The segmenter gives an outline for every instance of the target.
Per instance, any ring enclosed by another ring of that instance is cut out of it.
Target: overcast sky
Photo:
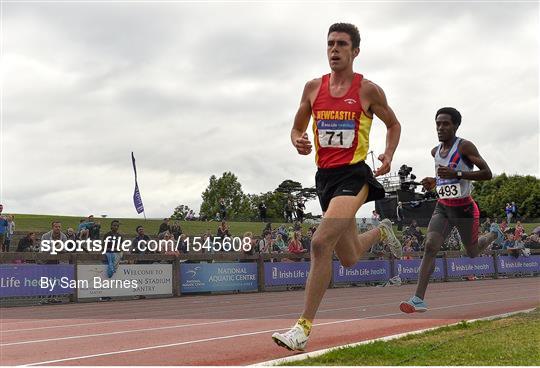
[[[539,14],[538,3],[298,3],[215,3],[97,2],[29,3],[11,2],[2,4],[2,171],[0,196],[6,213],[29,213],[136,217],[132,199],[134,181],[129,152],[135,151],[141,193],[148,217],[167,217],[180,202],[198,210],[210,176],[230,171],[237,175],[245,193],[258,193],[273,190],[285,179],[300,181],[305,187],[314,185],[315,157],[297,155],[288,138],[305,81],[329,72],[326,56],[326,36],[329,25],[341,21],[357,24],[363,37],[354,69],[382,87],[402,126],[402,137],[391,168],[396,171],[402,163],[413,167],[417,177],[433,176],[433,161],[429,150],[438,143],[433,116],[440,106],[453,106],[462,112],[463,122],[457,134],[474,142],[494,173],[539,175],[539,123],[538,100]],[[370,138],[376,156],[384,151],[385,126],[375,118]],[[317,201],[310,201],[307,210],[320,213]],[[358,213],[362,215],[371,212],[371,204]]]

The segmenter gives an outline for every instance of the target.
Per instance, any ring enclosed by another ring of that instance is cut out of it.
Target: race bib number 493
[[[345,148],[349,148],[352,146],[355,136],[355,129],[356,125],[354,120],[317,120],[318,139],[321,147]]]
[[[457,198],[461,197],[461,187],[458,183],[453,184],[437,185],[437,192],[440,198],[446,199]]]

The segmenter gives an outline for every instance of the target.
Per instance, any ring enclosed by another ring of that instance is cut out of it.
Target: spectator
[[[187,220],[185,221],[191,221],[195,220],[195,215],[193,210],[189,210],[188,214],[187,214],[185,219]]]
[[[313,234],[309,229],[306,235],[302,235],[301,239],[302,247],[309,253],[311,249],[311,245],[312,235]]]
[[[362,218],[362,220],[358,226],[359,226],[359,231],[360,233],[364,233],[364,232],[368,231],[368,227],[367,220],[366,218]]]
[[[532,231],[534,232],[532,233],[524,239],[524,245],[526,248],[535,249],[540,249],[540,232],[536,232]],[[535,230],[540,228],[538,226]]]
[[[518,212],[518,208],[514,201],[512,201],[511,204],[511,208],[513,219],[514,217],[517,221],[519,213]]]
[[[80,239],[84,240],[88,238],[89,238],[89,231],[85,226],[86,220],[84,219],[80,219],[79,224],[77,228],[77,238]]]
[[[303,248],[300,238],[301,238],[301,236],[298,232],[294,232],[292,237],[288,244],[288,251],[291,253],[296,254],[300,254],[305,253],[308,251],[307,250]]]
[[[81,220],[78,229],[79,239],[85,239],[89,238],[95,240],[100,238],[100,229],[101,225],[95,220],[93,215],[91,215],[85,220],[87,221]]]
[[[67,242],[67,238],[65,234],[61,231],[61,222],[57,221],[53,221],[51,224],[51,230],[48,232],[42,235],[41,239],[42,243],[45,240],[51,241],[54,240],[59,240],[63,242]]]
[[[302,200],[297,201],[296,210],[297,221],[298,221],[301,223],[303,223],[304,219],[304,214],[305,206]]]
[[[75,241],[77,238],[77,237],[76,233],[75,233],[73,228],[68,228],[66,234],[66,236],[67,240],[71,240]]]
[[[170,231],[169,218],[164,218],[162,223],[160,224],[158,232],[158,236],[161,238],[166,231]]]
[[[164,234],[164,238],[162,239],[166,242],[163,242],[164,246],[164,250],[163,248],[162,251],[165,255],[170,255],[177,256],[181,255],[179,251],[175,249],[175,246],[174,237],[170,232],[166,231]]]
[[[396,210],[396,216],[398,227],[397,226],[398,231],[402,231],[403,225],[403,219],[404,219],[402,203],[403,202],[399,201]]]
[[[3,216],[2,217],[3,206],[4,205],[0,204],[0,251],[3,252],[5,251],[5,244],[6,236],[8,229],[8,223],[7,219]]]
[[[226,237],[231,237],[231,235],[227,222],[224,220],[223,219],[219,227],[218,225],[217,233],[217,237],[221,239],[221,240]]]
[[[15,223],[13,220],[13,215],[7,215],[6,219],[8,223],[4,244],[5,252],[9,252],[10,248],[11,241],[12,241],[15,229]]]
[[[146,248],[150,240],[149,236],[145,234],[145,231],[143,226],[140,225],[136,227],[136,231],[137,235],[132,241],[132,246],[131,253],[133,253],[138,254],[143,253],[147,254],[151,252]]]
[[[508,227],[508,225],[507,221],[503,219],[501,222],[500,226],[499,226],[501,231],[504,232],[505,232]]]
[[[271,232],[265,232],[264,235],[263,239],[260,240],[258,244],[259,253],[270,253],[273,248],[273,241],[271,236]]]
[[[119,232],[120,222],[117,220],[112,220],[110,227],[111,230],[104,235],[102,240],[103,244],[107,244],[107,250],[105,254],[107,261],[107,274],[110,279],[117,270],[119,262],[122,257],[122,252],[118,250],[120,245],[122,241],[122,236]]]
[[[372,219],[372,225],[377,226],[379,225],[380,219],[380,215],[375,211],[377,210],[373,210],[372,212],[372,216],[371,221]]]
[[[170,228],[170,232],[174,238],[175,239],[179,239],[181,235],[183,232],[179,222],[175,221]]]
[[[180,236],[178,243],[179,246],[178,247],[180,251],[180,252],[185,254],[188,253],[188,248],[187,250],[188,242],[187,235],[183,233]]]
[[[289,237],[287,230],[284,224],[282,224],[278,229],[278,234],[281,234],[284,241],[284,242],[288,243]]]
[[[485,233],[489,232],[490,230],[491,225],[491,221],[490,217],[487,217],[485,221],[482,224],[482,231]]]
[[[35,233],[33,232],[28,232],[24,237],[20,239],[16,250],[18,252],[32,252],[36,250],[36,242]]]
[[[505,211],[507,220],[508,225],[509,224],[511,224],[511,222],[513,215],[513,209],[511,204],[510,203],[506,203]]]
[[[423,250],[421,246],[421,244],[416,236],[412,236],[410,239],[410,244],[413,251],[419,252]]]
[[[262,232],[261,235],[261,237],[262,235],[263,237],[266,232],[272,232],[272,225],[270,222],[266,223],[265,227]]]
[[[262,222],[266,222],[267,220],[267,208],[265,202],[261,201],[258,206],[259,216],[260,221]]]
[[[409,237],[405,243],[404,241],[403,252],[404,253],[410,253],[414,251],[414,250],[411,244],[412,244],[412,241]],[[401,259],[412,259],[412,256],[408,255],[403,255],[405,256]]]
[[[225,202],[226,201],[222,198],[220,198],[219,203],[219,211],[220,219],[222,220],[226,220],[227,216],[227,210]]]
[[[370,252],[371,253],[375,254],[378,257],[383,257],[384,255],[384,245],[381,243],[383,242],[378,242],[371,247]],[[372,259],[374,258],[369,258]]]
[[[282,236],[281,234],[277,234],[276,237],[275,241],[273,243],[273,251],[278,253],[282,253],[286,251],[287,250],[287,246],[286,246]]]
[[[292,224],[293,220],[293,215],[294,205],[291,199],[288,199],[284,209],[285,211],[285,219],[287,223],[291,222]]]
[[[250,246],[249,249],[243,248],[243,256],[245,257],[240,258],[239,262],[252,262],[252,260],[246,259],[245,256],[251,256],[255,254],[256,241],[253,236],[253,233],[248,231],[243,234],[243,239],[248,238]]]
[[[504,232],[505,237],[505,241],[503,243],[503,249],[510,249],[514,248],[514,243],[515,245],[514,238],[515,229],[509,228]]]
[[[514,239],[517,241],[522,241],[522,238],[524,233],[524,229],[520,221],[517,221],[514,235]]]

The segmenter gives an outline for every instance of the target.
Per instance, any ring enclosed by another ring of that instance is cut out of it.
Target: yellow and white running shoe
[[[304,351],[308,340],[303,328],[299,325],[296,325],[288,331],[284,333],[277,333],[277,332],[272,335],[272,338],[276,344],[289,350],[294,351]]]
[[[391,221],[388,219],[383,219],[378,226],[381,233],[381,240],[383,244],[388,245],[391,252],[397,258],[401,258],[403,254],[402,247],[400,242],[394,234]]]

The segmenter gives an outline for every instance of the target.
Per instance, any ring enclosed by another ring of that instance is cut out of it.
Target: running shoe
[[[380,231],[381,235],[381,240],[383,244],[388,246],[395,258],[401,258],[403,253],[402,252],[402,246],[400,242],[394,234],[391,221],[388,219],[384,219],[379,223],[378,227]]]
[[[288,331],[284,333],[273,333],[272,338],[276,344],[289,350],[294,351],[303,351],[307,343],[308,339],[302,327],[298,325],[296,325]]]
[[[496,234],[497,235],[497,239],[493,242],[495,243],[501,246],[502,246],[505,240],[505,237],[498,224],[494,222],[490,226],[490,232],[492,232]]]
[[[405,313],[426,312],[427,310],[427,305],[423,300],[416,296],[412,296],[408,301],[404,301],[400,303],[400,310]]]

